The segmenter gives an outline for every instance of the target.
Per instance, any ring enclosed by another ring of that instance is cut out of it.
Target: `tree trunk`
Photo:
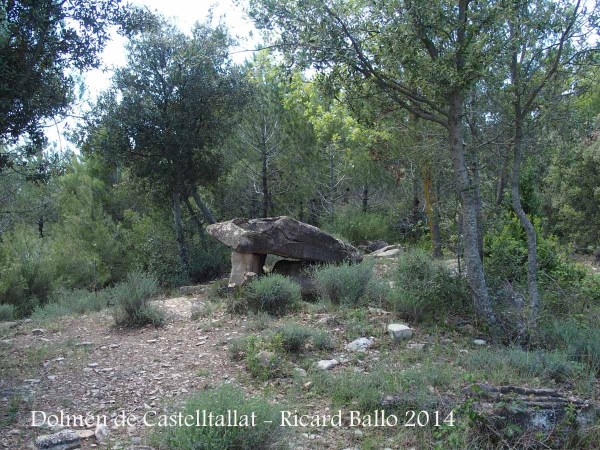
[[[185,198],[184,203],[197,228],[199,237],[203,244],[207,243],[206,242],[206,237],[202,223],[199,218],[192,206],[192,205],[188,198]]]
[[[530,299],[530,316],[529,321],[531,327],[535,328],[537,324],[539,314],[540,296],[537,283],[537,238],[535,229],[532,223],[523,209],[520,196],[520,166],[522,158],[522,119],[518,105],[515,110],[514,158],[511,185],[511,200],[512,207],[518,218],[525,232],[527,241],[528,255],[527,273],[528,279],[528,288]]]
[[[176,235],[176,239],[178,247],[181,264],[187,274],[189,265],[188,255],[185,243],[183,225],[181,213],[180,198],[178,190],[174,190],[172,195],[174,222]]]
[[[496,195],[495,202],[497,208],[502,204],[504,198],[504,194],[508,175],[508,170],[509,152],[507,151],[502,160],[502,164],[500,170],[501,170],[499,175],[498,182],[496,190]]]
[[[329,213],[330,217],[333,217],[335,212],[335,205],[334,207],[336,182],[335,175],[335,165],[333,149],[329,147],[329,184],[328,188],[329,200]]]
[[[426,161],[423,166],[423,180],[425,203],[425,207],[428,218],[430,233],[432,244],[434,257],[441,257],[441,241],[439,225],[439,216],[437,208],[437,199],[433,189],[433,185],[431,165],[429,161]]]
[[[448,124],[450,147],[457,187],[461,196],[463,223],[463,244],[465,261],[468,282],[473,296],[476,312],[490,324],[496,324],[496,319],[492,309],[483,268],[483,264],[479,254],[478,238],[479,234],[478,214],[478,206],[477,186],[473,185],[470,179],[466,162],[463,138],[462,120],[463,112],[463,97],[461,93],[454,91],[449,98]]]
[[[264,152],[263,152],[261,176],[262,188],[263,201],[262,210],[262,217],[266,218],[269,216],[270,202],[270,196],[268,178],[268,155]]]
[[[198,193],[195,189],[192,189],[192,196],[197,206],[202,212],[205,219],[208,224],[212,224],[217,223],[209,207],[203,202]]]
[[[368,212],[368,208],[369,194],[368,185],[365,184],[363,188],[362,197],[362,210],[363,214]]]

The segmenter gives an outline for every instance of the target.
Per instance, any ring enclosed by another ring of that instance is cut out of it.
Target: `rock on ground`
[[[361,337],[353,341],[346,345],[346,350],[352,351],[356,351],[365,352],[369,348],[374,345],[374,338]]]
[[[395,341],[399,341],[408,338],[412,337],[412,329],[406,325],[402,324],[388,324],[388,331],[390,335]]]
[[[345,243],[316,227],[285,216],[271,218],[255,219],[234,219],[230,221],[209,225],[206,232],[237,252],[266,255],[271,254],[293,259],[308,261],[331,262],[338,262],[346,260],[359,262],[363,259],[357,249]]]
[[[36,449],[41,450],[70,450],[80,448],[80,437],[74,430],[66,429],[53,434],[41,436],[36,439],[35,444]]]

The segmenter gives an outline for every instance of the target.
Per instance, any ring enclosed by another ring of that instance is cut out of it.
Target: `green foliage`
[[[277,274],[271,274],[254,280],[247,286],[243,294],[248,308],[255,313],[260,311],[274,315],[282,315],[296,308],[301,300],[300,286],[294,281],[287,277]]]
[[[385,396],[398,394],[397,401],[392,405],[384,407],[386,411],[425,410],[435,409],[439,406],[437,397],[430,392],[428,386],[447,388],[453,380],[452,370],[448,366],[429,364],[417,369],[412,368],[404,371],[391,370],[382,366],[378,366],[365,373],[346,370],[333,375],[321,371],[313,373],[312,378],[317,392],[331,397],[334,405],[349,406],[362,412],[369,412],[382,409],[382,401]]]
[[[534,217],[533,222],[537,232],[538,256],[538,277],[544,300],[542,306],[548,314],[562,314],[569,315],[586,305],[600,302],[600,284],[596,278],[588,274],[585,268],[571,260],[564,247],[560,245],[556,237],[544,234],[540,219]],[[485,236],[484,243],[485,255],[484,262],[488,280],[494,289],[500,289],[504,282],[508,282],[524,291],[527,280],[527,250],[526,237],[517,217],[513,214],[506,214],[498,224]]]
[[[546,381],[566,382],[580,376],[585,370],[582,364],[569,360],[568,355],[561,351],[532,350],[528,351],[517,348],[494,348],[492,349],[482,349],[470,354],[468,363],[471,368],[497,374],[504,374],[507,379],[514,373],[521,377],[530,378],[538,377]]]
[[[114,286],[111,290],[111,300],[116,305],[114,313],[116,325],[131,326],[131,327],[142,326],[147,324],[160,325],[164,322],[164,313],[149,302],[149,299],[158,292],[158,283],[155,277],[148,274],[139,272],[133,272],[127,275],[127,280]]]
[[[459,313],[468,312],[470,307],[470,295],[464,279],[451,273],[440,261],[434,260],[425,251],[417,249],[405,252],[400,255],[397,268],[393,276],[394,286],[389,297],[390,308],[407,319],[417,322],[442,317],[450,312]]]
[[[281,341],[281,345],[284,350],[289,353],[297,354],[302,352],[311,344],[316,348],[321,350],[330,349],[334,346],[329,335],[326,331],[292,323],[281,325],[276,331],[275,329],[276,340]]]
[[[195,416],[197,411],[207,410],[218,416],[222,414],[227,418],[227,412],[237,410],[238,416],[256,414],[256,425],[245,427],[193,426],[156,427],[156,433],[152,440],[159,444],[160,448],[209,450],[224,449],[238,449],[243,450],[284,448],[285,430],[279,427],[279,407],[259,398],[247,398],[241,389],[229,385],[225,385],[216,389],[203,391],[194,395],[186,401],[181,411],[184,416],[189,415]]]
[[[40,238],[24,227],[19,227],[12,232],[5,234],[0,245],[0,298],[3,303],[14,304],[17,317],[23,317],[31,313],[39,302],[46,303],[52,291],[53,285],[57,275],[53,267],[51,255],[52,251],[48,242]]]
[[[49,302],[37,308],[30,317],[35,320],[42,320],[56,318],[72,314],[84,314],[101,310],[109,306],[111,289],[106,289],[102,291],[91,292],[83,289],[71,290],[73,291],[61,290],[53,295]]]
[[[394,231],[390,213],[369,212],[365,213],[349,207],[336,212],[333,219],[323,225],[323,229],[328,232],[337,236],[341,236],[355,245],[371,240],[384,240],[389,242],[393,242],[397,241],[399,237]]]
[[[280,356],[283,352],[283,342],[280,334],[269,334],[267,335],[251,335],[233,340],[229,343],[228,350],[230,357],[234,360],[243,360],[248,371],[254,378],[265,381],[281,375],[282,371],[282,361]]]
[[[546,180],[549,184],[549,202],[553,215],[553,229],[565,242],[573,242],[581,249],[595,249],[600,247],[600,191],[600,174],[597,169],[600,162],[600,122],[597,122],[596,127],[592,134],[591,139],[587,139],[580,145],[570,146],[569,151],[563,152],[557,152],[550,166]]]
[[[359,264],[344,263],[340,265],[328,265],[315,268],[313,275],[317,283],[319,292],[322,298],[330,302],[335,305],[354,307],[379,304],[381,300],[380,296],[382,292],[379,280],[374,279],[373,262],[363,262]]]
[[[587,364],[596,374],[600,373],[600,339],[600,328],[593,324],[588,324],[577,321],[573,319],[566,319],[568,320],[554,321],[542,328],[542,339],[547,347],[559,349],[565,352],[568,356],[572,360]]]
[[[11,304],[0,304],[0,322],[5,321],[10,321],[14,319],[15,317],[15,306]]]

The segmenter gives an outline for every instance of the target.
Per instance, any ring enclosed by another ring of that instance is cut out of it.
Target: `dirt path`
[[[24,398],[26,405],[21,404],[14,423],[3,423],[0,429],[0,446],[11,449],[29,448],[34,436],[49,433],[48,428],[33,428],[30,410],[41,411],[51,414],[62,410],[67,414],[115,415],[119,414],[142,416],[146,410],[159,408],[190,393],[227,380],[234,381],[244,369],[228,358],[225,346],[229,339],[236,336],[243,320],[225,317],[223,311],[217,311],[214,317],[203,322],[190,321],[191,310],[206,301],[205,294],[195,298],[186,297],[172,298],[155,302],[172,316],[170,322],[162,328],[148,327],[138,330],[114,329],[111,315],[105,312],[84,316],[62,318],[42,331],[33,331],[38,326],[31,322],[20,322],[0,330],[0,356],[3,362],[0,371],[0,405],[8,411],[16,408],[14,399],[17,394]],[[144,442],[143,429],[138,426],[111,430],[110,442],[137,443]]]

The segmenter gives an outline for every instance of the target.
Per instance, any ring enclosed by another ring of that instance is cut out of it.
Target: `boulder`
[[[375,341],[373,337],[368,338],[366,337],[362,337],[353,341],[346,345],[346,350],[352,351],[365,352],[366,350],[374,345]]]
[[[599,405],[591,401],[567,395],[554,389],[536,388],[509,385],[503,386],[494,386],[482,383],[474,383],[463,389],[463,393],[474,400],[473,408],[482,418],[488,430],[492,430],[492,438],[500,436],[504,439],[522,439],[523,434],[534,436],[538,433],[555,433],[554,442],[549,446],[550,442],[545,443],[545,448],[555,447],[560,448],[571,432],[584,433],[594,426],[598,419]],[[509,436],[502,432],[507,429],[520,431]]]
[[[265,255],[270,254],[306,261],[331,262],[351,261],[358,262],[363,259],[357,249],[344,243],[316,227],[285,216],[271,218],[253,219],[234,219],[230,221],[213,224],[207,227],[207,232],[212,236],[231,248],[236,252]]]
[[[317,367],[322,370],[330,370],[339,365],[339,361],[335,359],[330,359],[332,360],[321,360],[316,363]]]
[[[376,240],[374,241],[367,241],[364,247],[365,247],[365,252],[368,253],[372,253],[388,246],[390,245],[385,241],[381,240]]]
[[[300,285],[302,297],[306,300],[315,299],[318,295],[318,287],[314,279],[310,274],[310,271],[314,264],[304,261],[284,260],[280,260],[275,263],[271,272],[290,277]]]
[[[395,341],[400,341],[404,339],[412,337],[412,329],[404,324],[388,324],[388,331],[391,337]]]
[[[373,252],[368,255],[369,257],[380,258],[394,258],[399,256],[402,251],[402,247],[399,245],[389,245]]]
[[[69,429],[65,429],[56,433],[38,437],[35,441],[35,447],[39,450],[68,450],[80,448],[81,443],[79,435],[73,430]]]
[[[229,287],[241,286],[246,282],[246,273],[262,274],[266,255],[233,251],[231,255],[231,263],[232,267],[229,282]]]

